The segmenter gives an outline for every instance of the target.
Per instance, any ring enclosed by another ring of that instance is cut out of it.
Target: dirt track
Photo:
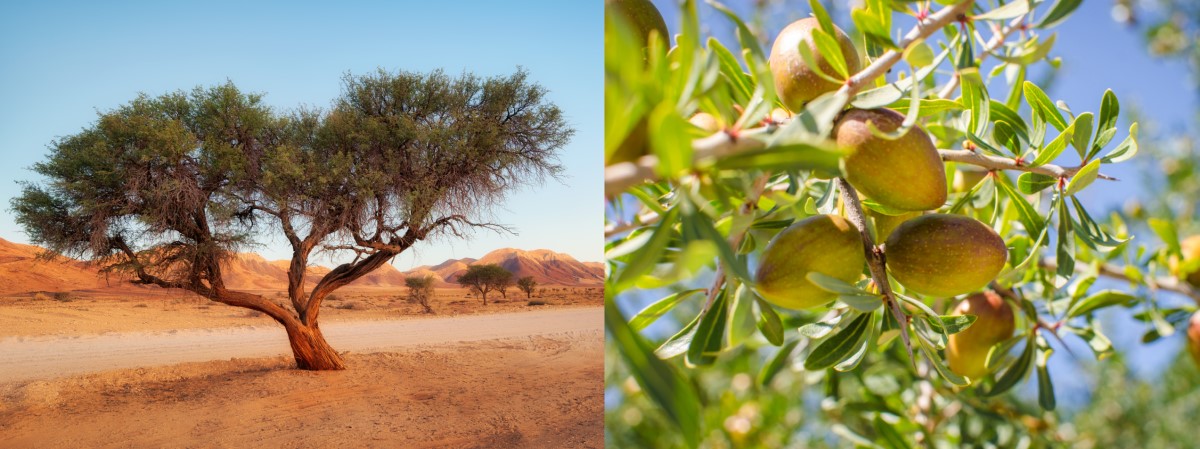
[[[86,336],[56,337],[11,337],[0,341],[0,383],[32,380],[126,368],[144,367],[235,358],[255,358],[291,354],[282,326],[255,326],[250,327],[153,332],[141,332]],[[437,344],[500,339],[603,329],[602,315],[596,307],[516,313],[410,320],[339,322],[325,324],[322,328],[331,345],[339,351],[374,352]]]

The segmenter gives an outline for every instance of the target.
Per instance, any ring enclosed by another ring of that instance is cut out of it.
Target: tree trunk
[[[483,305],[487,305],[486,293],[488,293],[485,291],[481,293],[481,296],[483,301]]]
[[[344,370],[345,366],[343,359],[326,341],[319,328],[315,324],[311,326],[285,326],[296,363],[298,368],[308,370]]]

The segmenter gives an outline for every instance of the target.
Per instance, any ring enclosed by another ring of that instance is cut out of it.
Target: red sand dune
[[[480,263],[498,264],[513,273],[515,278],[531,276],[541,285],[588,286],[603,285],[604,273],[603,264],[595,262],[582,263],[567,255],[543,249],[529,251],[507,248],[491,252],[479,259],[469,258],[448,260],[440,264],[420,267],[402,273],[391,265],[386,265],[351,284],[360,287],[402,287],[407,276],[434,276],[439,286],[454,286],[457,278],[470,265]],[[43,250],[36,246],[13,243],[0,238],[0,295],[36,292],[51,292],[130,287],[128,283],[116,277],[106,278],[98,273],[97,267],[83,262],[63,257],[52,260],[36,259]],[[286,289],[288,260],[268,261],[255,253],[241,253],[230,263],[223,267],[223,273],[228,287],[241,290]],[[307,288],[315,285],[331,268],[315,264],[309,266],[305,281]]]

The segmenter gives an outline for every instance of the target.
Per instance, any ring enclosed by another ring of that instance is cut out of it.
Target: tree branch
[[[1070,178],[1082,168],[1082,166],[1066,167],[1050,164],[1035,166],[1026,165],[1013,159],[983,154],[976,150],[966,150],[938,149],[939,154],[942,160],[973,165],[992,170],[1009,170],[1035,173],[1057,178]],[[1098,178],[1107,180],[1116,181],[1119,179],[1099,173]]]
[[[1200,291],[1186,283],[1172,277],[1148,277],[1150,289],[1163,290],[1187,296],[1200,306]],[[1120,267],[1110,264],[1101,264],[1098,269],[1098,274],[1110,278],[1135,283]],[[1039,265],[1051,271],[1057,268],[1056,262],[1050,259],[1039,259]],[[1091,265],[1085,264],[1076,267],[1076,273],[1086,273]]]
[[[998,29],[994,29],[995,33],[992,38],[984,46],[977,59],[980,65],[994,51],[1006,42],[1009,34],[1018,29],[1021,29],[1026,16],[1026,13],[1014,18],[1006,25]],[[959,85],[960,80],[956,72],[942,89],[937,94],[939,98],[948,99]]]
[[[875,245],[869,231],[866,216],[856,191],[844,178],[839,177],[833,181],[839,190],[848,220],[858,228],[864,248],[865,257],[873,281],[877,286],[883,298],[884,305],[891,311],[901,328],[900,334],[907,350],[910,360],[913,358],[912,347],[908,331],[908,316],[904,314],[894,293],[891,288],[886,271],[886,263],[884,251]]]
[[[855,93],[879,76],[884,76],[893,65],[902,60],[903,50],[914,43],[924,39],[937,30],[960,18],[974,4],[974,0],[967,0],[943,9],[921,21],[908,32],[898,44],[899,50],[890,50],[882,55],[864,69],[850,77],[837,91],[849,101]],[[749,138],[759,134],[768,135],[775,130],[774,124],[763,127],[741,131],[735,135],[727,131],[722,131],[704,138],[693,140],[693,163],[709,158],[738,153],[763,147],[763,143],[759,139]],[[605,195],[614,196],[639,183],[658,178],[655,168],[657,164],[657,157],[647,154],[632,162],[624,162],[611,165],[605,168]]]

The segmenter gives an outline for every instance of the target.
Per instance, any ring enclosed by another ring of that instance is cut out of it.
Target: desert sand
[[[306,372],[292,368],[283,329],[263,315],[175,292],[115,285],[61,295],[25,293],[0,297],[0,391],[0,447],[498,447],[602,447],[603,369],[602,291],[598,288],[549,286],[530,299],[510,291],[507,299],[489,296],[489,305],[459,288],[438,289],[432,303],[436,315],[424,314],[393,288],[347,288],[323,307],[322,326],[331,344],[345,355],[349,369],[338,372]]]

